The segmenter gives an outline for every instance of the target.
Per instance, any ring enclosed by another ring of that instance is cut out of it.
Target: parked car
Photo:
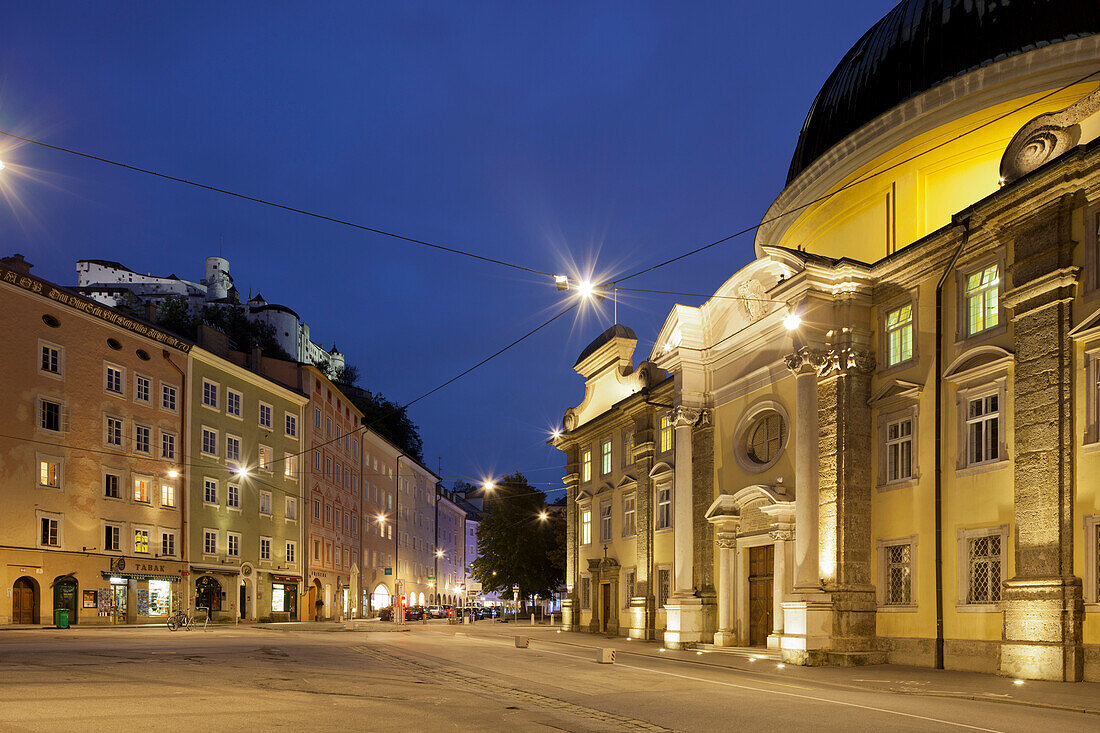
[[[379,621],[393,621],[393,615],[394,611],[393,606],[389,606],[380,610],[379,615]]]
[[[449,618],[454,617],[455,610],[453,606],[446,603],[443,607],[445,616]]]
[[[426,611],[425,607],[421,606],[411,606],[405,610],[405,621],[419,621],[424,620]]]
[[[427,612],[428,618],[437,619],[445,618],[446,614],[443,606],[434,605],[427,607]]]

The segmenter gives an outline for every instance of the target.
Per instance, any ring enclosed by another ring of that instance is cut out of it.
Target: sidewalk
[[[663,648],[659,642],[649,642],[577,632],[563,632],[543,626],[494,626],[491,631],[530,637],[532,641],[591,649],[613,648],[618,656],[640,656],[735,670],[773,679],[796,679],[844,689],[869,690],[902,694],[969,699],[977,701],[1024,705],[1100,715],[1100,682],[1067,683],[1029,680],[1018,682],[1010,678],[987,674],[892,665],[880,665],[846,668],[785,665],[769,657],[768,650],[760,649],[760,657],[753,656],[750,650],[736,650],[740,653],[699,650],[680,651]]]
[[[401,626],[388,622],[383,622],[376,619],[352,619],[345,621],[268,622],[249,623],[246,627],[261,630],[291,632],[298,631],[335,632],[407,632],[412,624]]]

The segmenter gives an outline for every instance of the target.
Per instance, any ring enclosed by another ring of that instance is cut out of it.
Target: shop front
[[[302,580],[300,576],[277,574],[272,573],[268,575],[269,588],[264,590],[270,599],[269,616],[272,621],[299,621],[298,608],[299,594]],[[261,610],[259,616],[264,617],[262,601],[261,597]]]
[[[128,561],[124,558],[112,558],[108,570],[101,571],[98,587],[80,589],[75,579],[62,578],[55,582],[55,606],[68,607],[68,597],[71,592],[73,606],[79,601],[82,612],[95,608],[98,623],[141,624],[165,621],[170,614],[181,608],[181,586],[184,567],[181,563],[161,562]]]
[[[241,573],[241,568],[233,566],[209,566],[192,564],[189,569],[193,581],[190,587],[190,607],[194,616],[201,622],[207,615],[212,622],[227,621],[236,621],[238,617],[239,592]]]

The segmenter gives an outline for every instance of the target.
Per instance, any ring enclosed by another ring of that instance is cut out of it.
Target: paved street
[[[660,653],[656,645],[635,644],[634,653],[619,652],[615,665],[596,665],[591,647],[602,642],[598,637],[486,623],[468,627],[434,623],[402,633],[344,632],[245,627],[170,633],[164,628],[0,631],[0,730],[225,730],[339,727],[354,730],[497,730],[503,728],[573,730],[979,730],[984,731],[1095,730],[1100,721],[1096,715],[1007,703],[858,689],[850,681],[882,679],[898,667],[853,674],[849,671],[776,668],[774,661],[738,659],[732,666],[691,660],[689,655]],[[1093,708],[1094,686],[1070,686]],[[531,633],[531,648],[515,649],[515,633]],[[985,682],[1011,690],[1011,682],[989,677]]]

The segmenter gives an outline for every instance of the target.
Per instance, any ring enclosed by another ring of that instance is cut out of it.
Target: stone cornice
[[[1003,297],[1003,305],[1007,308],[1014,309],[1021,304],[1047,294],[1076,284],[1079,267],[1071,266],[1052,271],[1006,292]]]

